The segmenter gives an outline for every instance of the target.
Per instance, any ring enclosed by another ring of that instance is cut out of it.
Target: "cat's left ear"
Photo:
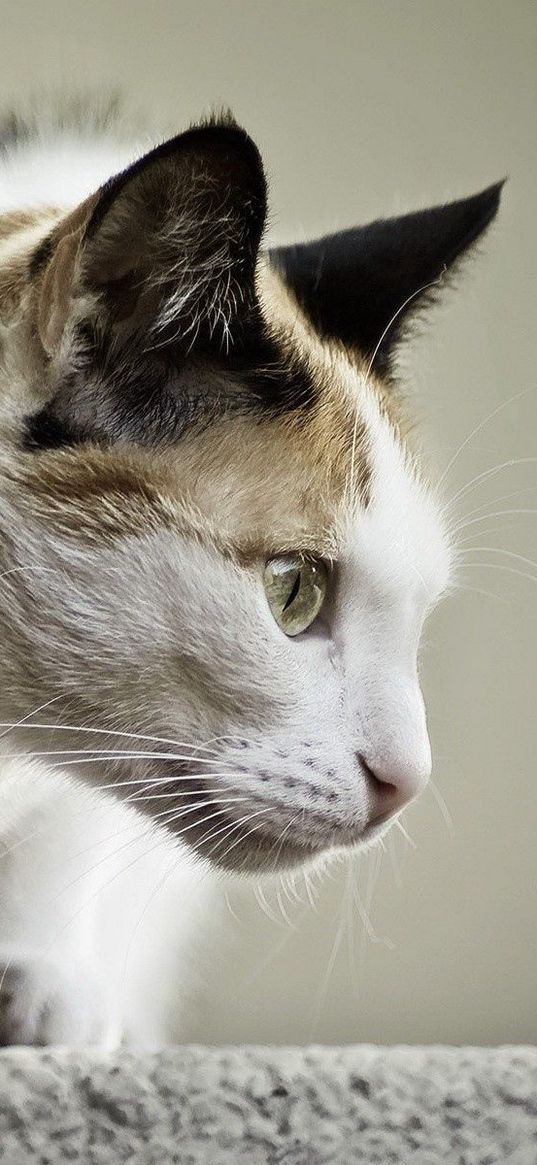
[[[260,156],[249,135],[230,120],[198,126],[162,144],[116,176],[61,221],[36,252],[31,271],[37,294],[37,326],[44,349],[51,356],[58,348],[70,320],[80,324],[88,320],[120,344],[137,336],[163,343],[169,338],[191,345],[196,337],[221,346],[233,338],[233,326],[253,301],[255,265],[266,213],[266,186]]]
[[[480,237],[497,212],[503,181],[469,198],[345,231],[303,244],[275,249],[270,252],[271,261],[283,276],[321,336],[338,340],[361,353],[380,374],[389,374],[397,345],[403,336],[410,317],[436,295],[444,276]]]

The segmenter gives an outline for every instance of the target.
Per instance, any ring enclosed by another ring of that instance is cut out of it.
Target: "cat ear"
[[[223,344],[233,340],[233,324],[253,299],[255,265],[266,212],[266,189],[260,155],[247,133],[229,121],[195,127],[157,147],[115,177],[66,217],[44,242],[34,257],[32,274],[38,285],[38,331],[47,354],[56,351],[69,321],[93,318],[101,329],[111,329],[118,343],[149,333],[164,343],[167,335],[191,345],[197,335],[209,342]]]
[[[433,299],[445,272],[449,271],[480,236],[497,213],[503,181],[469,198],[345,231],[304,244],[279,248],[270,252],[271,260],[294,292],[301,306],[323,337],[336,339],[357,350],[381,373],[389,374],[394,353],[411,315]]]

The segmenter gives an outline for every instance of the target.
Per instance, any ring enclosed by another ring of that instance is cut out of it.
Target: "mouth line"
[[[220,812],[214,828],[222,831],[221,839],[206,838],[213,844],[212,853],[204,852],[207,823],[188,814],[188,825],[184,839],[202,857],[207,856],[215,865],[226,864],[224,850],[229,846],[229,868],[239,865],[245,868],[275,862],[275,866],[301,863],[332,849],[357,849],[364,842],[372,842],[390,814],[386,814],[370,823],[358,820],[344,822],[311,806],[302,806],[297,810],[274,799],[258,795],[250,789],[245,791],[244,804],[233,806],[224,802],[228,791],[223,785],[221,791],[210,790],[214,810]],[[186,812],[197,795],[204,797],[204,790],[212,783],[210,774],[201,768],[194,774],[192,764],[188,765],[189,782],[186,788],[181,780],[187,765],[175,763],[177,785],[170,770],[166,768],[166,795],[174,796],[178,808],[182,805]],[[159,772],[156,766],[147,775],[147,786],[140,780],[140,795],[135,806],[158,824],[163,803],[157,798],[160,791],[158,786]],[[170,822],[169,831],[173,837],[175,832]],[[232,838],[227,832],[226,825],[232,830]],[[176,836],[180,840],[181,832],[178,828]],[[177,821],[184,823],[181,814]],[[233,792],[240,792],[235,786]]]
[[[281,821],[272,828],[268,827],[266,821],[261,820],[256,824],[251,836],[255,839],[260,839],[277,853],[279,848],[283,849],[290,848],[311,855],[331,848],[344,847],[349,849],[357,846],[371,827],[362,825],[350,826],[335,822],[311,810],[300,810],[294,814],[276,803],[269,807],[261,798],[251,797],[251,805],[271,809],[280,816]],[[241,817],[235,818],[233,812],[227,809],[226,816],[237,825]],[[239,825],[236,833],[240,833]]]
[[[366,842],[374,841],[381,833],[384,826],[390,821],[394,821],[399,815],[388,811],[367,824],[362,833],[360,840]]]
[[[227,816],[234,824],[246,813],[259,810],[265,810],[272,815],[272,819],[276,824],[276,830],[266,830],[261,822],[255,832],[262,832],[267,836],[280,837],[283,829],[287,830],[287,836],[302,840],[304,832],[301,828],[295,829],[292,823],[303,822],[311,836],[312,830],[324,842],[337,836],[348,840],[348,844],[355,844],[368,826],[358,821],[345,823],[334,818],[330,809],[325,813],[307,805],[296,807],[286,805],[274,797],[260,795],[251,789],[244,790],[243,803],[236,813],[225,803],[229,792],[233,795],[240,794],[241,787],[238,781],[227,788],[225,783],[216,791],[210,772],[200,768],[194,773],[192,765],[175,763],[175,775],[166,770],[166,783],[162,790],[158,785],[160,775],[157,769],[147,771],[146,780],[140,779],[140,796],[137,801],[138,807],[143,800],[146,807],[150,807],[152,801],[158,805],[159,794],[164,790],[166,796],[176,795],[178,805],[184,800],[185,806],[194,794],[203,795],[206,789],[217,809],[220,803]],[[182,783],[186,772],[189,779],[186,788]]]

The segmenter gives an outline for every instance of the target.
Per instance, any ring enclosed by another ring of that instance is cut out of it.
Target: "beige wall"
[[[6,101],[56,80],[90,83],[116,82],[177,128],[212,105],[230,104],[257,139],[264,153],[272,188],[272,238],[288,239],[471,192],[509,173],[501,219],[457,292],[432,317],[432,326],[407,355],[406,368],[420,414],[427,416],[439,468],[491,410],[500,409],[463,451],[446,479],[448,494],[482,471],[510,459],[535,457],[537,424],[535,371],[536,7],[521,0],[354,0],[248,2],[160,0],[21,0],[1,3],[0,97]],[[536,583],[506,568],[537,575],[525,559],[536,558],[536,515],[504,516],[469,528],[470,544],[501,549],[468,555],[499,566],[467,569],[463,589],[446,604],[429,627],[423,665],[436,763],[435,779],[454,820],[450,833],[431,791],[407,816],[415,850],[398,835],[383,858],[370,910],[379,943],[363,937],[359,906],[342,892],[354,882],[364,899],[372,888],[376,857],[362,861],[357,872],[341,869],[320,889],[317,913],[282,900],[297,929],[266,920],[251,898],[235,903],[242,954],[222,963],[227,1007],[211,1023],[214,1039],[433,1041],[487,1043],[537,1040],[535,996],[537,855],[536,706]],[[464,498],[466,510],[524,489],[490,510],[537,506],[537,465],[525,462],[502,471]],[[341,922],[341,942],[331,958]]]

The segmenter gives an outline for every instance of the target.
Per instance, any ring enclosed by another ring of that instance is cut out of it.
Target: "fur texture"
[[[418,217],[409,234],[407,220],[363,233],[355,306],[345,238],[339,268],[330,246],[330,281],[323,280],[323,248],[317,245],[318,281],[303,282],[303,255],[260,252],[267,197],[261,159],[249,137],[228,118],[192,129],[147,153],[122,149],[137,160],[99,186],[121,134],[99,123],[98,134],[76,141],[71,127],[9,137],[0,181],[0,298],[2,357],[0,380],[0,637],[3,647],[0,711],[7,746],[0,792],[0,825],[6,848],[1,874],[5,1042],[160,1042],[167,1039],[170,998],[177,980],[188,998],[188,950],[208,885],[207,869],[268,870],[374,840],[428,779],[430,754],[416,658],[424,618],[449,581],[450,552],[440,511],[409,444],[407,418],[387,372],[392,316],[409,296],[418,301],[431,274],[454,262],[493,217],[499,190]],[[266,559],[290,552],[322,558],[330,567],[328,593],[318,620],[297,639],[287,638],[271,615],[262,584]],[[141,885],[164,884],[150,910],[151,943],[135,937]],[[55,160],[61,156],[77,179],[58,204]],[[161,990],[147,992],[151,975],[166,966]],[[366,327],[368,277],[377,294]],[[130,831],[127,867],[117,834]],[[380,237],[385,295],[379,294]],[[326,315],[330,294],[342,307]]]

